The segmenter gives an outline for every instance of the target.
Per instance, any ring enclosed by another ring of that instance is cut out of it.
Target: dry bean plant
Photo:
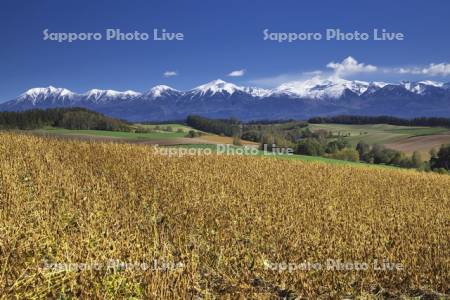
[[[151,146],[101,142],[66,140],[0,132],[0,297],[4,299],[293,299],[340,299],[344,297],[364,299],[427,295],[444,298],[449,294],[450,270],[450,176],[395,169],[334,165],[259,157],[218,155],[170,157],[158,154]],[[329,262],[341,262],[347,267],[330,267]]]

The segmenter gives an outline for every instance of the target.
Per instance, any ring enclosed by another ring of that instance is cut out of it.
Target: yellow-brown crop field
[[[425,294],[442,295],[449,293],[450,273],[450,176],[403,170],[345,166],[245,156],[195,156],[169,157],[156,153],[151,146],[66,140],[7,133],[0,133],[0,296],[5,299],[264,299],[307,297],[313,299],[339,299],[346,296],[362,298]]]

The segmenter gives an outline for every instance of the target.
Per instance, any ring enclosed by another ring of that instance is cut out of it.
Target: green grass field
[[[383,124],[373,125],[353,125],[331,124],[310,124],[309,128],[313,131],[322,129],[333,132],[335,135],[339,134],[345,137],[351,144],[355,145],[360,141],[372,144],[383,144],[397,142],[411,137],[431,135],[449,132],[449,130],[445,128],[419,127],[412,127],[388,125]],[[186,133],[193,128],[184,125],[176,124],[163,124],[155,125],[137,124],[135,125],[147,129],[152,129],[157,131],[148,133],[119,132],[113,131],[89,130],[71,130],[60,128],[47,127],[47,128],[35,130],[32,132],[43,134],[50,134],[68,136],[85,136],[115,138],[134,140],[144,140],[165,139],[185,137]],[[163,130],[169,126],[172,128],[171,132]],[[156,130],[158,127],[162,130]],[[182,132],[178,132],[181,128]]]
[[[97,137],[116,138],[120,139],[135,140],[167,139],[184,137],[187,134],[184,132],[177,132],[175,128],[173,132],[163,131],[159,131],[148,133],[119,132],[117,131],[90,130],[72,130],[60,128],[48,127],[47,128],[34,130],[32,132],[40,134],[46,134],[64,136],[76,136]]]
[[[383,144],[394,143],[406,140],[411,137],[424,136],[446,133],[450,131],[445,128],[419,127],[412,127],[388,125],[384,124],[372,125],[353,125],[331,124],[309,124],[310,130],[315,131],[320,129],[330,131],[335,135],[341,135],[354,146],[360,141],[370,144]],[[33,130],[34,133],[61,136],[86,137],[99,138],[107,138],[130,141],[144,141],[167,140],[185,137],[187,132],[193,128],[178,124],[161,124],[157,125],[135,124],[136,127],[155,130],[154,132],[146,133],[121,132],[113,131],[87,130],[71,130],[60,128],[49,127],[37,130]],[[371,164],[357,163],[344,161],[321,157],[316,157],[300,155],[269,155],[270,157],[294,160],[321,162],[332,164],[349,164],[358,166]],[[193,145],[181,145],[181,147],[194,148],[207,148],[216,149],[214,145],[209,145],[205,144]],[[163,130],[169,126],[172,128],[172,131]],[[262,150],[256,155],[263,155]]]
[[[389,125],[384,124],[368,125],[354,125],[332,124],[310,124],[309,128],[313,131],[321,129],[333,132],[333,134],[339,134],[344,136],[351,144],[356,145],[360,140],[369,144],[384,144],[396,142],[415,136],[420,136],[431,135],[449,132],[449,129],[437,127],[413,127]]]
[[[111,131],[89,130],[73,130],[49,127],[43,129],[33,130],[34,133],[43,134],[47,134],[59,136],[74,136],[99,137],[114,138],[130,140],[148,140],[167,139],[184,137],[185,133],[176,132],[176,128],[181,128],[187,131],[192,129],[189,127],[176,124],[163,124],[158,126],[162,128],[173,125],[174,132],[160,131],[149,133],[141,133],[121,132]],[[350,162],[321,157],[308,156],[302,155],[266,155],[267,157],[284,159],[314,162],[322,162],[332,164],[338,164],[364,165],[368,165],[363,163]],[[170,146],[173,147],[177,147],[203,149],[207,148],[215,151],[217,149],[215,145],[207,144],[195,144],[193,145],[188,145]],[[138,125],[153,129],[157,125]],[[259,150],[257,156],[264,156],[264,152]],[[235,148],[239,148],[236,146],[229,146]]]
[[[273,158],[304,161],[307,162],[320,162],[329,164],[342,165],[362,166],[366,166],[382,168],[398,168],[394,166],[382,165],[369,164],[362,162],[353,162],[322,157],[316,156],[297,155],[297,154],[290,155],[286,154],[274,155],[265,155],[262,150],[258,150],[257,156],[263,156]],[[202,144],[198,144],[194,145],[187,145],[169,146],[174,147],[190,149],[211,149],[214,153],[217,149],[216,145]],[[234,146],[230,145],[230,147],[235,148],[241,148],[238,146]]]
[[[156,130],[157,128],[164,129],[168,127],[168,126],[172,127],[173,131],[176,131],[180,129],[187,133],[188,131],[193,130],[191,127],[180,124],[172,123],[168,123],[166,124],[135,124],[135,125],[143,128]]]

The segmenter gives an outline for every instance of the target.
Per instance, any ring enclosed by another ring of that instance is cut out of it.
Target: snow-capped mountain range
[[[352,81],[339,78],[331,79],[326,79],[324,80],[318,77],[313,78],[308,80],[302,81],[285,83],[275,89],[275,93],[282,94],[287,94],[296,97],[316,99],[333,98],[340,98],[347,90],[358,95],[361,95],[371,87],[372,92],[387,85],[387,83],[375,82],[370,83],[356,80]]]
[[[45,88],[32,88],[13,100],[0,104],[0,110],[21,110],[33,108],[41,108],[75,106],[85,107],[118,117],[131,120],[159,120],[184,118],[186,115],[196,113],[208,116],[221,117],[235,116],[244,119],[268,119],[303,118],[317,115],[342,113],[379,114],[402,116],[420,116],[424,115],[449,116],[450,90],[450,83],[442,83],[433,81],[401,82],[396,84],[381,82],[369,82],[336,78],[326,78],[314,77],[308,80],[289,82],[272,89],[240,86],[217,79],[187,91],[180,91],[165,85],[158,85],[145,92],[105,90],[94,89],[78,94],[67,89],[50,86]]]

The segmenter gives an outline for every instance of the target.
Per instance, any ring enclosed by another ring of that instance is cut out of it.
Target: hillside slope
[[[155,153],[150,146],[140,145],[87,142],[1,133],[0,142],[0,294],[8,298],[132,298],[184,299],[197,297],[264,298],[306,296],[336,298],[372,294],[390,296],[444,293],[449,290],[450,272],[448,266],[450,198],[450,177],[402,170],[380,169],[288,161],[245,156],[200,156],[168,157]],[[329,259],[368,264],[368,270],[325,269]],[[302,269],[302,262],[322,265],[319,269]],[[388,270],[394,264],[402,269]],[[379,262],[385,270],[377,269]]]

